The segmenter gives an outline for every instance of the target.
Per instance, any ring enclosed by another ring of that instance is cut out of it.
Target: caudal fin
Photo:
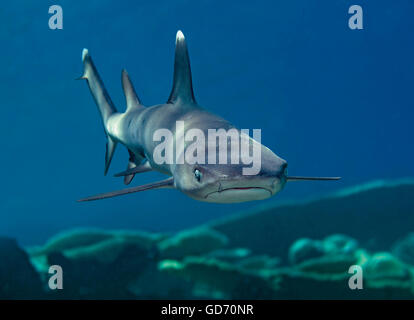
[[[87,49],[83,49],[82,55],[82,59],[84,67],[83,75],[79,78],[87,80],[88,85],[90,89],[92,95],[97,105],[103,121],[105,126],[106,122],[110,115],[116,112],[116,109],[105,87],[103,82],[100,77],[98,72]]]
[[[84,65],[84,69],[83,74],[79,79],[83,79],[87,80],[88,85],[92,95],[95,101],[101,116],[105,131],[107,133],[106,126],[107,121],[110,116],[114,113],[116,113],[116,109],[105,87],[103,82],[100,77],[98,72],[87,49],[83,49],[82,56],[82,60]],[[108,140],[106,149],[105,162],[105,167],[104,174],[106,175],[114,153],[117,143],[117,142],[107,135]]]

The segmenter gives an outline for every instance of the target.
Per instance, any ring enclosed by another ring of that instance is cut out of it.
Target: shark
[[[261,143],[250,137],[246,138],[260,150],[260,170],[255,174],[243,174],[244,163],[193,163],[183,162],[161,163],[153,158],[159,141],[154,141],[154,132],[161,128],[169,130],[174,136],[196,129],[207,134],[209,129],[239,130],[230,122],[208,111],[197,103],[193,90],[189,55],[185,37],[180,30],[176,35],[173,80],[172,90],[166,103],[147,107],[142,104],[126,70],[122,70],[121,80],[126,101],[126,110],[122,113],[117,111],[110,97],[87,49],[82,50],[83,74],[79,79],[85,79],[99,111],[107,139],[104,174],[107,174],[116,146],[121,143],[128,149],[129,157],[126,170],[114,175],[123,178],[126,185],[130,184],[135,175],[146,172],[155,171],[165,174],[167,178],[160,181],[99,194],[77,200],[82,202],[109,198],[149,190],[167,188],[176,189],[196,200],[215,203],[233,203],[267,199],[280,192],[288,181],[312,180],[324,180],[328,181],[339,180],[341,177],[322,177],[288,176],[287,162]],[[223,153],[232,154],[229,147],[214,150]],[[184,129],[177,127],[179,121],[186,123]],[[186,143],[180,152],[184,153],[190,144]],[[213,152],[207,145],[205,153]],[[176,144],[175,139],[171,143]]]

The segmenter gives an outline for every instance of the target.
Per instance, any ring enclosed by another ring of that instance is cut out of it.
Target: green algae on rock
[[[396,242],[393,247],[392,249],[392,253],[401,260],[405,262],[414,266],[414,232],[409,234],[402,239]]]
[[[269,278],[257,273],[244,270],[234,265],[209,258],[201,257],[187,257],[183,261],[169,260],[164,260],[159,263],[159,270],[182,277],[192,282],[197,285],[195,289],[201,292],[215,292],[215,295],[221,295],[221,298],[236,299],[250,298],[251,299],[260,298],[264,299],[273,297],[277,288],[275,283]],[[204,288],[201,291],[200,287]]]
[[[194,256],[206,254],[215,250],[221,249],[228,244],[228,240],[226,236],[217,231],[206,228],[198,228],[190,230],[183,231],[160,242],[159,242],[158,246],[161,256],[165,259],[180,259],[189,256]]]

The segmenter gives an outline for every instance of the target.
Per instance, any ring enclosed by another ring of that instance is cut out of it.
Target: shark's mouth
[[[214,191],[210,193],[205,196],[205,200],[209,202],[223,203],[246,202],[244,201],[260,200],[268,198],[272,196],[273,194],[271,190],[267,188],[261,187],[230,187],[232,188],[227,188]]]

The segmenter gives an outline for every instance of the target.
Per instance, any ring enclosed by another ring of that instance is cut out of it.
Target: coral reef
[[[0,264],[0,299],[14,299],[37,298],[43,297],[44,293],[42,289],[42,283],[40,277],[30,263],[27,253],[20,248],[19,247],[14,239],[0,237],[0,260],[2,261]]]
[[[197,228],[197,229],[181,232],[160,242],[158,247],[163,258],[182,258],[188,256],[206,253],[225,247],[229,241],[226,236],[214,230],[206,228]]]
[[[154,234],[136,231],[115,231],[92,229],[80,229],[64,232],[47,241],[43,246],[21,249],[14,240],[0,237],[0,298],[95,299],[190,299],[198,298],[233,299],[414,299],[414,233],[409,228],[414,206],[413,198],[414,189],[412,184],[359,189],[357,193],[346,192],[336,196],[309,203],[262,210],[250,215],[240,215],[226,221],[221,221],[173,234]],[[384,234],[386,220],[395,219],[395,212],[391,211],[386,215],[385,209],[390,209],[389,199],[383,200],[384,190],[395,200],[400,193],[398,214],[405,224]],[[51,290],[47,282],[51,276],[48,272],[50,265],[60,265],[63,271],[63,290]],[[361,268],[363,290],[351,289],[349,283],[354,265]],[[354,219],[346,222],[341,215],[345,210],[359,212],[358,228]],[[321,219],[322,216],[329,220],[315,223],[310,219]],[[374,216],[376,224],[370,224]],[[370,228],[363,232],[362,226]]]
[[[320,257],[324,255],[324,250],[323,246],[321,242],[312,240],[307,238],[303,238],[295,241],[289,250],[288,256],[289,258],[289,262],[294,265],[314,258]]]
[[[184,278],[195,284],[193,293],[195,297],[206,298],[211,297],[215,298],[238,299],[245,299],[253,297],[272,298],[275,290],[273,281],[269,278],[257,272],[249,272],[235,265],[204,257],[188,257],[181,261],[169,260],[162,261],[159,266],[160,270],[166,272],[171,273]]]
[[[37,271],[30,265],[29,258],[12,240],[0,240],[0,252],[17,258],[10,260],[9,272],[21,264],[19,276],[9,278],[15,281],[25,276],[32,291],[21,291],[23,283],[14,283],[14,288],[21,288],[10,291],[10,285],[2,285],[0,293],[6,298],[27,297],[43,297],[51,299],[95,299],[99,298],[126,299],[186,299],[193,298],[234,299],[303,299],[334,298],[341,299],[364,298],[414,298],[414,266],[404,262],[389,252],[370,252],[358,246],[358,241],[347,236],[336,234],[320,239],[301,238],[292,243],[288,251],[290,265],[281,265],[281,258],[265,254],[256,254],[249,249],[233,247],[223,234],[205,228],[199,228],[167,236],[145,236],[106,231],[102,233],[110,236],[96,238],[96,229],[89,238],[83,230],[82,239],[95,239],[79,246],[76,240],[63,241],[58,250],[56,245],[52,251],[49,242],[33,251],[30,258]],[[60,265],[64,271],[64,290],[50,290],[46,284],[50,276],[47,272],[49,265]],[[351,275],[348,271],[351,265],[360,265],[363,271],[364,289],[355,291],[349,288],[348,281]],[[7,271],[0,269],[0,279],[4,279]],[[55,238],[61,240],[71,233],[65,233]],[[78,238],[80,233],[75,232],[73,237]]]
[[[393,254],[397,257],[401,259],[403,261],[409,264],[414,265],[414,233],[410,233],[405,237],[403,239],[396,242],[392,249]]]

